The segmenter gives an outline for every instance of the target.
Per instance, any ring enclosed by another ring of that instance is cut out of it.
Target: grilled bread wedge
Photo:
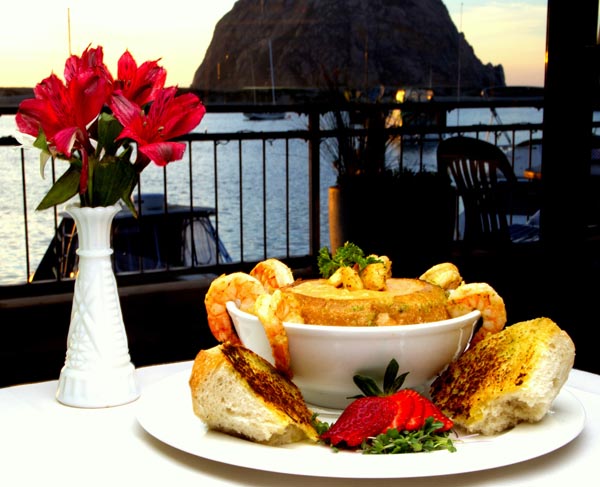
[[[207,350],[201,350],[196,356],[189,381],[194,413],[207,424],[209,428],[259,443],[274,445],[286,444],[307,439],[317,441],[318,435],[311,422],[312,412],[308,409],[299,388],[261,357],[244,347],[227,344],[222,344]]]
[[[459,426],[463,427],[467,432],[488,435],[499,433],[523,422],[537,422],[545,416],[566,381],[574,363],[575,347],[569,335],[548,318],[538,318],[512,325],[500,332],[487,337],[468,350],[447,368],[432,384],[430,391],[434,403]]]

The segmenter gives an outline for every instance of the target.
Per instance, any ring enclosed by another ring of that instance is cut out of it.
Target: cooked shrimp
[[[250,272],[250,276],[257,278],[261,282],[268,293],[272,293],[276,289],[292,284],[294,280],[293,274],[290,268],[282,262],[274,258],[270,258],[258,263]]]
[[[449,262],[445,262],[433,266],[420,276],[420,279],[439,286],[448,291],[455,289],[461,285],[463,281],[457,266]]]
[[[365,288],[372,290],[386,290],[386,280],[391,277],[391,260],[386,256],[376,256],[371,256],[378,259],[382,262],[368,264],[359,274]]]
[[[283,325],[283,321],[300,323],[304,323],[299,307],[294,299],[291,295],[282,293],[278,288],[271,294],[263,294],[256,299],[255,310],[256,314],[263,325],[268,340],[270,344],[276,368],[291,378],[292,376],[287,333]]]
[[[364,284],[357,270],[348,266],[341,266],[328,279],[329,284],[335,287],[342,287],[351,290],[355,290],[364,289]]]
[[[477,309],[481,312],[482,324],[471,340],[471,344],[475,344],[488,335],[501,331],[505,326],[507,319],[505,304],[501,296],[487,283],[470,283],[463,284],[451,291],[448,298],[447,307],[449,314],[453,317],[460,316]]]
[[[258,297],[266,292],[262,284],[255,278],[243,272],[235,272],[227,275],[222,275],[213,280],[206,294],[204,301],[207,313],[208,325],[214,337],[221,342],[228,342],[234,344],[242,344],[233,327],[231,319],[226,308],[226,303],[233,300],[242,311],[253,313],[255,301]]]

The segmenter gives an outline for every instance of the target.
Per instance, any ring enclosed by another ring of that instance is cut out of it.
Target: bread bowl
[[[325,279],[300,280],[282,289],[283,292],[293,296],[298,303],[306,323],[336,326],[377,326],[415,324],[444,320],[450,317],[446,308],[446,294],[442,288],[418,279],[402,278],[391,278],[386,281],[386,289],[382,291],[365,289],[355,290],[334,287]]]

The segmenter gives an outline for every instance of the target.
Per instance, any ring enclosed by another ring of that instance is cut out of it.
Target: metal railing
[[[198,206],[214,207],[215,211],[211,219],[217,237],[223,241],[231,257],[230,263],[219,259],[208,265],[191,265],[155,270],[116,274],[121,283],[149,283],[169,279],[185,279],[188,275],[229,272],[233,268],[243,270],[268,257],[276,257],[296,268],[314,265],[320,247],[328,245],[326,188],[336,182],[331,166],[331,155],[328,150],[339,134],[338,128],[324,125],[324,117],[333,107],[320,104],[269,107],[252,107],[253,111],[279,110],[295,116],[304,126],[287,130],[225,131],[194,133],[180,138],[188,144],[185,159],[186,163],[154,170],[153,179],[149,181],[143,174],[137,191],[140,195],[147,191],[164,193],[165,202],[188,206],[191,212]],[[396,143],[389,163],[393,169],[435,170],[434,157],[437,140],[457,134],[486,138],[513,154],[520,141],[531,142],[542,137],[542,123],[522,123],[500,124],[494,122],[489,124],[457,125],[440,124],[391,126],[384,130]],[[0,166],[15,164],[15,150],[18,155],[19,173],[12,179],[19,184],[11,186],[11,201],[20,203],[22,214],[12,216],[13,221],[21,220],[20,228],[11,230],[22,235],[20,258],[22,274],[8,283],[0,282],[0,292],[5,296],[37,293],[51,286],[71,286],[73,280],[58,278],[49,282],[30,282],[40,256],[32,251],[35,245],[39,246],[39,215],[32,208],[41,190],[31,191],[32,181],[28,174],[38,166],[36,154],[19,147],[16,139],[0,137]],[[493,101],[477,101],[454,103],[435,102],[412,104],[344,107],[345,110],[395,110],[428,112],[446,115],[451,110],[476,108],[493,109],[500,107],[519,107],[542,108],[542,101]],[[55,209],[45,215],[46,235],[54,236],[61,222],[61,213]],[[208,113],[242,114],[247,106],[208,106]],[[359,138],[368,137],[368,129],[352,127],[345,134]],[[52,167],[52,179],[57,178],[61,173],[56,161]],[[17,110],[3,109],[0,114],[11,114]],[[530,151],[529,164],[534,159]]]

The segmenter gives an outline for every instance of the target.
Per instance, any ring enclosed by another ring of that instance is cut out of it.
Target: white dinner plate
[[[556,450],[574,439],[583,429],[585,414],[583,407],[574,395],[563,388],[546,416],[537,424],[523,424],[496,436],[460,437],[454,440],[456,452],[443,451],[390,455],[365,455],[358,452],[343,451],[336,453],[327,446],[303,442],[277,447],[262,445],[210,430],[193,412],[188,381],[191,371],[182,371],[149,387],[138,401],[137,419],[143,428],[151,435],[170,446],[197,456],[232,465],[272,472],[323,477],[352,478],[405,478],[438,476],[484,470],[522,462]],[[319,418],[330,422],[328,415],[321,411]]]

